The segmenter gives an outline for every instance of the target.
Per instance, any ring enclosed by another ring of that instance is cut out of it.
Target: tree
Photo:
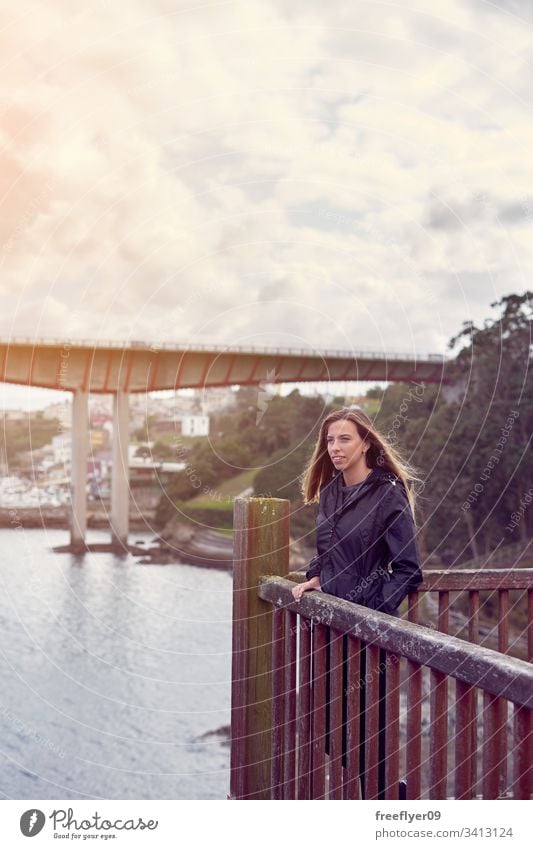
[[[152,449],[152,456],[159,461],[169,461],[175,459],[175,452],[171,444],[160,439],[154,442]]]
[[[310,506],[304,506],[301,493],[301,477],[312,450],[312,445],[307,442],[293,446],[290,450],[282,449],[269,458],[269,462],[257,474],[254,479],[254,495],[289,499],[291,504],[291,529],[293,533],[306,534],[313,531],[315,519],[315,509]]]
[[[470,321],[465,322],[461,331],[449,341],[449,349],[460,348],[452,364],[446,368],[446,377],[463,388],[454,402],[447,402],[440,388],[427,387],[420,404],[413,405],[394,433],[407,456],[422,470],[426,485],[419,503],[426,523],[427,545],[451,563],[488,553],[504,540],[518,536],[524,543],[533,533],[531,512],[524,511],[516,528],[509,529],[510,519],[533,484],[533,466],[530,447],[533,428],[533,383],[531,334],[532,292],[521,295],[509,295],[490,305],[500,309],[499,317],[486,320],[481,328]],[[399,385],[386,388],[380,413],[380,421],[392,423],[401,403],[402,390]]]

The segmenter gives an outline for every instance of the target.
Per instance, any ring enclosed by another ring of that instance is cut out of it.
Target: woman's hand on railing
[[[292,590],[292,594],[294,598],[297,602],[300,602],[304,592],[316,589],[320,589],[320,580],[317,575],[308,581],[303,582],[295,585]]]

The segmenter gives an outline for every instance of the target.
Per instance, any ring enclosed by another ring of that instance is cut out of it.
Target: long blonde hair
[[[331,423],[342,420],[351,421],[357,429],[360,438],[368,442],[369,447],[366,453],[366,463],[371,468],[380,468],[391,473],[401,479],[405,487],[413,516],[415,515],[415,491],[413,487],[414,482],[423,483],[417,475],[415,468],[403,458],[397,450],[387,443],[384,437],[375,427],[371,419],[361,409],[349,408],[334,411],[327,415],[321,424],[318,438],[314,450],[302,476],[301,489],[305,505],[319,501],[320,489],[337,473],[327,450],[327,431]]]

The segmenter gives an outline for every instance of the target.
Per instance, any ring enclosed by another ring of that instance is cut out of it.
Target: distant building
[[[43,419],[57,419],[61,422],[70,425],[72,412],[72,406],[70,401],[58,402],[50,405],[43,409],[42,413]]]
[[[216,412],[233,409],[237,401],[237,393],[231,390],[230,387],[211,387],[205,389],[202,394],[201,403],[202,413],[206,414]]]
[[[62,433],[52,437],[51,441],[54,463],[70,463],[71,458],[72,442],[70,434]]]
[[[90,424],[91,428],[95,429],[102,428],[108,423],[112,424],[112,418],[111,414],[106,411],[97,410],[91,409],[90,414]]]
[[[109,434],[107,430],[103,428],[101,429],[95,429],[91,428],[90,433],[90,441],[91,451],[95,451],[101,449],[107,448],[109,444]]]
[[[206,415],[183,415],[181,418],[181,431],[183,436],[207,436],[209,433],[209,417]]]

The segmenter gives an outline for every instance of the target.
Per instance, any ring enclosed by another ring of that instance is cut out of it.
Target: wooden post
[[[289,568],[289,500],[273,498],[239,498],[234,505],[233,615],[230,799],[271,799],[272,667],[272,626],[273,606],[258,597],[259,576],[264,575],[287,576]]]

